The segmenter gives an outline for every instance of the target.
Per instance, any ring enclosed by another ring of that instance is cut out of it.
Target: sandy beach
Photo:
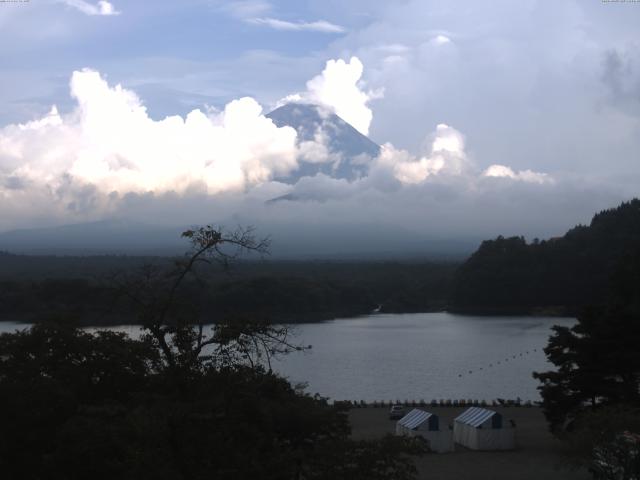
[[[571,470],[562,454],[562,444],[548,432],[547,424],[540,409],[535,407],[490,407],[503,415],[505,420],[515,420],[517,427],[517,449],[512,451],[496,452],[486,452],[472,451],[456,445],[456,452],[445,454],[428,454],[416,460],[420,479],[439,480],[453,479],[458,480],[542,480],[587,480],[592,477],[585,471]],[[395,431],[395,421],[388,420],[388,408],[379,408],[368,407],[352,409],[349,413],[353,438],[366,439],[376,438]],[[453,419],[465,410],[465,408],[449,407],[425,407],[424,409],[440,416],[440,424],[445,426],[453,424]]]

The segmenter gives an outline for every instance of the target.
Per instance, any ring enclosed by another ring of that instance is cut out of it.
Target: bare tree
[[[264,363],[270,371],[273,356],[304,348],[293,344],[288,327],[274,325],[263,319],[237,317],[220,319],[208,332],[203,321],[203,317],[194,305],[179,301],[180,292],[187,281],[193,279],[198,287],[205,287],[207,282],[197,269],[198,264],[217,264],[227,272],[234,260],[241,255],[249,253],[268,254],[270,238],[256,238],[253,227],[241,228],[228,232],[222,228],[209,225],[184,231],[181,236],[188,240],[191,248],[185,256],[175,262],[173,268],[168,269],[148,264],[133,274],[120,274],[114,280],[120,292],[131,300],[136,309],[142,327],[161,350],[168,367],[201,365],[203,360],[218,367],[245,364],[255,367]]]

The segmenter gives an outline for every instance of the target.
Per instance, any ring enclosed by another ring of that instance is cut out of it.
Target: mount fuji
[[[348,123],[337,115],[320,106],[310,104],[290,103],[277,108],[267,115],[278,127],[290,126],[297,131],[302,154],[299,160],[300,167],[286,177],[275,179],[287,183],[295,183],[302,177],[315,175],[321,173],[334,178],[352,181],[367,174],[370,161],[380,154],[380,146],[361,133]],[[305,147],[310,147],[311,152],[305,154]]]

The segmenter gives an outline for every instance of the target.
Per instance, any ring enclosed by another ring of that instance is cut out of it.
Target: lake
[[[537,383],[531,376],[533,371],[543,371],[550,368],[542,351],[555,324],[569,326],[575,323],[575,319],[544,317],[481,317],[454,315],[447,313],[423,313],[419,314],[381,314],[293,326],[297,343],[314,346],[310,351],[293,353],[274,363],[274,368],[294,382],[308,382],[308,391],[339,400],[394,400],[471,399],[520,398],[524,400],[538,400]],[[0,331],[12,331],[26,326],[11,322],[1,322]],[[118,327],[134,336],[140,332],[138,326]]]
[[[518,398],[536,400],[540,398],[536,389],[538,382],[532,378],[532,371],[543,371],[551,367],[542,351],[555,324],[569,326],[575,324],[575,319],[540,317],[481,317],[463,316],[446,313],[424,313],[420,314],[385,314],[295,326],[296,335],[300,343],[314,346],[309,352],[292,354],[274,367],[294,382],[307,381],[311,392],[316,392],[334,399],[371,400],[472,399]]]

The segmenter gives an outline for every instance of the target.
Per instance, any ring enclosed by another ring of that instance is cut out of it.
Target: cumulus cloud
[[[284,98],[280,103],[297,102],[307,102],[327,107],[363,134],[368,135],[373,116],[373,112],[369,106],[370,101],[383,96],[383,91],[363,90],[362,78],[364,67],[359,58],[352,56],[348,63],[342,59],[326,61],[324,71],[307,82],[307,91],[303,93],[292,94]]]
[[[55,108],[45,117],[26,124],[8,126],[0,130],[0,171],[3,176],[22,179],[24,183],[42,188],[57,188],[64,177],[80,184],[93,185],[103,193],[156,192],[175,191],[181,193],[196,188],[212,194],[228,190],[241,190],[269,179],[276,174],[282,175],[297,167],[296,156],[296,131],[289,127],[279,128],[262,114],[262,107],[252,98],[243,98],[230,102],[221,113],[205,113],[199,110],[192,111],[185,118],[174,116],[157,121],[151,118],[137,95],[119,85],[112,87],[95,70],[74,71],[70,85],[72,96],[78,105],[69,115],[61,116]]]
[[[377,164],[393,169],[394,178],[405,184],[419,184],[431,177],[437,175],[450,176],[470,173],[471,165],[466,154],[463,135],[454,128],[444,124],[439,124],[433,134],[429,135],[427,140],[430,145],[427,153],[417,158],[404,150],[398,150],[391,143],[384,144]]]
[[[312,164],[327,163],[339,169],[342,159],[340,152],[333,151],[326,131],[319,127],[310,139],[299,139],[295,130],[289,127],[279,128],[263,114],[262,108],[255,100],[247,97],[232,101],[221,111],[193,110],[184,117],[172,116],[157,120],[150,117],[142,101],[134,92],[119,85],[111,86],[98,72],[88,69],[74,72],[70,84],[70,93],[77,107],[63,116],[55,106],[43,117],[24,124],[10,125],[0,129],[0,194],[5,200],[23,198],[30,191],[38,191],[37,198],[49,191],[56,201],[74,211],[108,209],[123,195],[174,192],[181,194],[200,192],[209,195],[232,191],[241,192],[276,178],[284,177],[299,168],[299,161]],[[348,64],[342,60],[329,61],[323,73],[308,82],[308,91],[302,95],[323,106],[318,110],[323,118],[327,107],[364,128],[373,115],[366,104],[372,95],[361,91],[357,85],[364,66],[354,57]],[[72,197],[80,191],[94,200],[77,202]],[[365,168],[371,158],[354,158],[353,162]]]
[[[303,163],[341,165],[341,153],[331,150],[330,130],[317,129],[310,139],[301,139],[292,127],[277,128],[254,99],[246,97],[234,100],[220,110],[194,110],[182,117],[151,118],[139,96],[120,85],[111,85],[97,72],[89,69],[73,72],[69,91],[76,105],[69,113],[61,113],[55,106],[45,115],[30,122],[0,127],[0,228],[32,225],[40,220],[63,223],[100,219],[107,215],[138,215],[137,219],[171,216],[174,222],[204,222],[236,215],[250,222],[305,222],[317,217],[319,222],[379,221],[398,226],[421,224],[427,208],[432,222],[445,221],[451,208],[477,210],[488,203],[496,212],[502,195],[547,195],[554,182],[549,175],[528,170],[516,171],[504,165],[494,165],[482,171],[467,152],[465,136],[454,127],[441,123],[426,137],[424,151],[416,155],[387,143],[376,158],[352,159],[364,172],[352,179],[332,178],[330,169],[311,175],[298,175],[292,185],[277,181],[300,170]],[[308,82],[308,90],[299,96],[309,101],[313,98],[347,120],[367,127],[373,114],[367,104],[373,95],[361,90],[362,65],[356,57],[348,61],[330,60],[322,74]],[[449,221],[448,231],[457,234],[461,231]],[[500,177],[500,182],[488,182],[488,177]]]
[[[504,178],[525,182],[542,184],[547,183],[552,183],[554,179],[545,173],[535,172],[529,169],[522,171],[515,172],[512,168],[503,165],[495,164],[488,167],[483,173],[483,177]]]
[[[96,3],[91,3],[85,0],[58,0],[62,3],[74,8],[87,15],[94,16],[111,16],[120,14],[109,1],[101,0]]]

